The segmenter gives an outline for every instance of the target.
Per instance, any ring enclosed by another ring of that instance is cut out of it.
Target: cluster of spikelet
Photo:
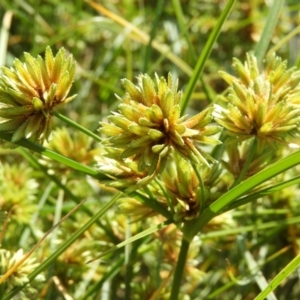
[[[235,136],[242,140],[255,137],[261,142],[267,142],[272,145],[275,142],[284,143],[288,142],[287,138],[298,132],[298,125],[300,118],[300,72],[293,68],[287,69],[287,62],[278,57],[274,54],[266,59],[264,71],[260,72],[256,58],[253,54],[247,54],[246,64],[242,64],[239,60],[235,59],[233,65],[238,77],[236,77],[224,72],[219,73],[230,86],[227,95],[221,98],[225,102],[225,106],[216,105],[215,116],[216,121],[227,130],[230,134]]]
[[[38,295],[36,288],[38,285],[40,289],[40,286],[45,279],[43,275],[38,275],[33,281],[29,283],[28,276],[40,263],[37,263],[35,258],[29,258],[22,263],[2,285],[1,291],[6,293],[17,287],[24,286],[23,288],[14,299],[35,299]],[[20,249],[14,253],[5,249],[0,249],[0,264],[1,274],[4,274],[14,267],[23,257],[23,249]]]
[[[125,99],[118,98],[121,102],[116,113],[108,117],[109,123],[101,122],[100,132],[107,136],[105,145],[114,149],[119,153],[119,159],[122,160],[130,159],[137,163],[139,172],[146,171],[149,176],[156,174],[163,170],[171,150],[172,149],[191,162],[209,165],[209,161],[213,161],[213,159],[201,149],[201,144],[218,144],[219,141],[209,136],[219,133],[220,129],[218,126],[211,125],[213,108],[209,108],[190,118],[186,116],[181,116],[180,108],[182,99],[182,93],[177,91],[177,83],[174,83],[170,74],[168,76],[168,80],[162,77],[160,78],[156,75],[155,83],[148,75],[141,74],[138,78],[138,84],[135,85],[130,81],[125,78],[122,82],[126,92]]]
[[[34,141],[41,143],[45,140],[48,140],[51,134],[52,127],[51,125],[53,108],[64,103],[71,101],[74,97],[67,97],[73,83],[75,72],[75,62],[72,56],[66,57],[65,49],[61,48],[54,58],[50,47],[46,47],[45,60],[39,55],[36,59],[27,53],[24,54],[25,58],[24,64],[16,58],[14,62],[14,66],[10,68],[2,67],[2,73],[0,76],[0,131],[9,132],[13,133],[12,142],[16,142],[22,138],[29,138]]]

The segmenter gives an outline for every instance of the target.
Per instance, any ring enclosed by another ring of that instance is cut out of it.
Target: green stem
[[[161,15],[164,5],[164,0],[158,0],[157,2],[156,9],[154,13],[154,19],[153,24],[151,29],[150,38],[146,48],[144,60],[143,72],[146,72],[148,67],[148,63],[150,60],[152,49],[152,41],[154,40],[156,32],[158,25],[159,19]]]
[[[232,188],[239,184],[245,178],[246,174],[249,169],[251,163],[255,155],[257,147],[257,140],[254,136],[254,138],[249,147],[250,148],[250,152],[245,162],[240,174],[231,187]]]
[[[239,199],[239,200],[232,202],[226,209],[226,211],[234,209],[250,202],[254,200],[262,197],[282,190],[293,185],[299,184],[300,182],[300,175],[283,182],[278,183],[254,193]]]
[[[93,285],[91,287],[87,292],[81,299],[82,300],[92,299],[91,298],[90,296],[97,293],[102,287],[105,282],[108,281],[112,280],[120,271],[121,268],[124,263],[124,256],[121,256],[117,261],[116,263],[112,265],[111,269],[106,272],[101,279],[101,280],[98,281]]]
[[[176,267],[174,274],[171,294],[169,299],[172,300],[177,300],[179,295],[180,288],[182,284],[181,283],[183,275],[187,257],[190,242],[188,241],[183,237],[182,241],[179,255]]]
[[[218,37],[221,31],[223,25],[227,18],[229,14],[231,9],[236,1],[237,0],[229,0],[225,8],[222,13],[218,19],[217,23],[210,35],[198,60],[196,66],[190,79],[186,90],[184,96],[181,106],[181,115],[183,115],[189,103],[192,94],[196,86],[198,79],[202,73],[206,62]]]
[[[54,110],[53,115],[54,115],[58,118],[66,123],[82,132],[91,137],[98,142],[102,142],[102,140],[100,137],[89,130],[75,122],[61,114],[55,111]]]
[[[279,16],[282,11],[283,6],[284,4],[284,0],[277,0],[275,1],[274,1],[270,9],[270,11],[261,36],[259,41],[255,49],[254,54],[257,58],[257,61],[260,66],[267,51],[267,49],[271,40],[273,32],[277,23]]]
[[[255,187],[262,183],[291,168],[299,164],[300,164],[300,151],[292,154],[287,157],[280,160],[254,175],[228,191],[228,192],[224,194],[203,211],[199,218],[185,225],[183,229],[184,235],[186,239],[191,240],[212,218],[216,216],[221,212],[233,202],[243,195],[250,191]]]
[[[42,155],[50,158],[54,160],[81,172],[86,174],[99,180],[106,180],[108,179],[105,175],[100,173],[96,170],[88,166],[84,165],[64,156],[57,153],[38,144],[34,143],[29,140],[25,139],[22,139],[14,143],[16,144],[23,147],[28,149],[34,152],[36,152]],[[12,134],[4,132],[0,132],[0,139],[7,140],[5,141],[11,142],[12,136]]]
[[[108,211],[108,209],[112,207],[115,203],[120,194],[117,194],[116,196],[111,199],[111,201],[106,204],[101,208],[99,212],[94,215],[90,220],[79,229],[65,242],[52,254],[29,275],[28,278],[29,282],[30,282],[38,275],[43,271],[69,247],[86,231],[100,218]],[[12,296],[16,295],[24,286],[23,286],[16,288],[9,292],[10,293],[5,294],[2,300],[8,300],[12,298]]]
[[[168,220],[172,220],[172,216],[170,212],[158,201],[153,197],[151,197],[150,190],[148,190],[148,197],[147,197],[140,192],[137,191],[130,194],[128,195],[132,196],[139,201],[146,204],[149,207],[163,216]]]
[[[189,36],[187,29],[187,27],[184,21],[184,17],[180,0],[172,0],[172,2],[177,20],[179,27],[181,32],[185,38],[188,45],[188,49],[189,55],[192,60],[193,63],[196,62],[197,57],[196,53]]]

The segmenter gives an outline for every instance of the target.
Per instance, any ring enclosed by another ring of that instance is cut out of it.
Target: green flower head
[[[0,210],[8,212],[11,220],[17,221],[19,223],[28,223],[36,209],[36,195],[38,191],[39,186],[37,181],[33,177],[33,170],[27,165],[23,163],[13,164],[3,163],[5,164],[0,163]]]
[[[297,127],[300,119],[300,109],[299,105],[300,101],[300,72],[293,68],[287,70],[287,62],[282,60],[274,54],[266,59],[264,71],[259,70],[255,56],[251,54],[247,54],[247,58],[244,66],[239,60],[235,59],[233,65],[238,77],[234,77],[224,72],[219,73],[230,86],[225,97],[221,98],[225,104],[225,106],[216,105],[215,118],[218,123],[227,129],[229,133],[242,139],[247,139],[253,137],[257,137],[259,141],[286,143],[286,136],[292,135],[298,131]]]
[[[40,274],[34,280],[29,283],[28,275],[39,265],[35,258],[28,258],[6,279],[2,285],[2,291],[8,292],[14,288],[25,285],[23,289],[18,293],[16,297],[11,299],[37,299],[38,293],[38,289],[40,289],[42,284],[45,280],[44,276]],[[17,264],[24,256],[23,249],[19,249],[18,251],[14,253],[8,250],[4,249],[0,249],[0,266],[1,274],[5,274],[7,272]]]
[[[57,128],[53,131],[52,135],[53,137],[49,143],[46,143],[46,147],[54,151],[67,157],[83,164],[90,165],[94,163],[96,155],[100,155],[100,149],[96,148],[92,138],[79,131],[72,132],[68,131],[66,127]],[[62,164],[56,162],[46,157],[42,157],[40,162],[48,167],[48,172],[61,173],[67,173],[71,172],[71,169]]]
[[[219,142],[209,136],[216,134],[220,130],[218,126],[212,126],[208,124],[212,121],[212,108],[203,111],[189,119],[186,116],[180,117],[180,106],[182,99],[182,92],[177,92],[177,83],[172,82],[172,77],[169,73],[168,79],[156,77],[155,83],[148,75],[141,74],[138,78],[138,84],[134,85],[131,81],[124,79],[122,82],[127,93],[124,99],[118,98],[122,103],[117,107],[119,111],[108,117],[109,123],[101,122],[100,132],[107,136],[106,145],[122,150],[119,159],[124,159],[131,157],[133,161],[138,162],[138,170],[143,171],[147,170],[148,175],[155,174],[163,169],[171,149],[172,148],[185,158],[196,163],[203,163],[208,165],[207,159],[212,161],[214,160],[201,149],[200,144],[215,144]]]
[[[70,101],[76,96],[67,97],[73,82],[75,71],[75,63],[72,56],[66,57],[65,49],[61,48],[54,58],[50,47],[46,47],[45,60],[41,57],[34,58],[29,54],[25,52],[25,62],[23,63],[16,59],[12,68],[2,67],[2,73],[0,76],[0,131],[4,131],[13,133],[12,142],[15,142],[22,138],[31,138],[33,141],[41,143],[45,140],[49,139],[51,132],[52,108]]]

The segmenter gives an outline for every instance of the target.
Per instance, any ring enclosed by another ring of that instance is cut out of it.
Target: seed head
[[[27,284],[22,290],[16,297],[16,299],[36,299],[37,295],[36,285],[44,281],[44,275],[39,275],[34,279],[35,280],[28,285],[28,275],[39,265],[34,258],[29,258],[13,272],[3,284],[2,291],[9,292],[11,289]],[[23,258],[23,249],[19,249],[18,251],[14,253],[8,250],[4,249],[0,249],[0,264],[1,274],[4,274],[12,268],[17,263]]]
[[[5,164],[0,164],[0,209],[7,212],[12,220],[14,220],[20,223],[28,223],[30,220],[32,215],[36,210],[36,205],[35,201],[38,190],[38,185],[37,181],[33,178],[32,169],[25,164],[7,164],[3,163]]]
[[[2,73],[0,76],[0,131],[4,131],[13,133],[12,142],[15,142],[22,138],[30,138],[34,141],[40,143],[49,139],[51,132],[52,108],[70,101],[76,96],[67,97],[72,85],[75,73],[75,63],[72,56],[66,57],[65,51],[62,47],[54,58],[50,47],[46,47],[45,59],[44,61],[41,56],[33,57],[28,53],[24,53],[25,59],[24,63],[15,58],[14,65],[12,68],[2,67]]]
[[[161,179],[162,183],[169,197],[174,208],[174,215],[173,217],[176,222],[188,221],[196,218],[200,213],[203,208],[208,195],[208,190],[206,189],[202,190],[199,180],[195,172],[190,163],[186,162],[183,158],[174,152],[172,155],[172,159],[166,165],[166,169],[162,172]]]
[[[177,83],[173,83],[170,73],[168,79],[156,77],[155,83],[148,75],[141,74],[138,78],[138,84],[134,85],[131,81],[124,79],[122,82],[127,93],[123,100],[119,98],[121,103],[118,107],[118,112],[108,117],[109,123],[101,122],[100,132],[108,137],[106,141],[107,145],[121,150],[119,159],[123,159],[130,158],[138,163],[138,171],[147,171],[148,175],[155,174],[163,169],[172,148],[185,158],[196,163],[202,163],[209,166],[207,160],[214,160],[200,148],[200,144],[216,144],[220,142],[208,136],[216,134],[220,129],[218,126],[212,126],[208,124],[212,121],[212,114],[213,108],[206,109],[188,120],[187,116],[180,117],[180,106],[182,98],[182,92],[177,92]]]
[[[95,161],[95,156],[100,154],[99,148],[95,147],[94,143],[92,138],[83,133],[79,131],[71,132],[64,127],[58,128],[53,131],[53,137],[49,143],[45,146],[50,149],[69,158],[86,165],[92,165]],[[68,173],[72,170],[64,165],[63,165],[45,157],[44,157],[39,161],[48,167],[48,171],[50,170],[55,171],[55,174],[60,173]]]
[[[287,135],[292,135],[297,132],[297,128],[300,118],[300,109],[299,105],[300,101],[300,72],[293,68],[287,70],[287,62],[278,57],[274,54],[266,59],[264,71],[259,70],[255,56],[252,54],[248,54],[244,66],[239,60],[235,59],[233,65],[238,77],[234,77],[224,72],[219,73],[230,86],[227,95],[221,98],[225,103],[224,107],[216,105],[215,118],[218,123],[227,129],[229,133],[242,139],[247,139],[252,137],[256,137],[261,141],[285,143]]]

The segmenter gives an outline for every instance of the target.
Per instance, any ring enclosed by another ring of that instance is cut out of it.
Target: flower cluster
[[[174,153],[173,159],[167,164],[165,169],[161,176],[161,180],[169,198],[174,211],[173,217],[176,222],[186,221],[191,220],[197,217],[203,209],[208,196],[208,191],[203,185],[202,187],[197,175],[190,164],[185,161]]]
[[[169,73],[168,80],[162,77],[160,79],[156,74],[156,82],[153,82],[151,78],[147,75],[141,74],[138,78],[138,86],[134,85],[131,81],[124,79],[122,82],[127,93],[124,99],[118,98],[122,102],[118,107],[118,112],[108,117],[109,123],[101,122],[101,127],[99,131],[107,136],[106,145],[115,149],[120,153],[119,160],[126,160],[128,157],[138,164],[138,171],[142,172],[146,171],[149,176],[159,173],[164,168],[171,149],[173,149],[185,158],[195,163],[202,163],[209,166],[208,160],[214,160],[200,148],[200,144],[215,144],[220,143],[215,139],[209,136],[216,134],[221,129],[217,126],[209,125],[212,120],[212,108],[207,109],[188,119],[187,116],[180,117],[180,109],[182,98],[182,93],[177,91],[177,83],[172,82],[172,77]]]
[[[300,117],[299,98],[300,100],[300,72],[293,68],[287,70],[287,62],[278,57],[274,54],[266,59],[264,72],[260,72],[255,56],[251,54],[247,54],[247,58],[244,66],[239,60],[234,59],[233,66],[238,76],[237,78],[224,72],[219,73],[227,83],[230,84],[227,95],[221,99],[225,102],[226,106],[224,107],[216,105],[215,118],[218,123],[227,129],[230,134],[237,136],[241,141],[255,136],[259,141],[287,143],[286,139],[288,135],[292,135],[296,133]]]
[[[83,133],[79,131],[71,132],[65,127],[61,127],[54,130],[52,135],[53,137],[50,142],[46,144],[46,147],[54,151],[80,163],[88,165],[92,165],[95,161],[95,156],[100,154],[100,149],[96,147],[94,143],[92,138]],[[48,171],[54,172],[55,174],[62,173],[67,173],[72,170],[66,166],[56,162],[44,156],[40,161],[42,164],[47,165]]]
[[[7,212],[11,219],[15,220],[19,223],[28,223],[30,220],[32,215],[36,210],[36,204],[35,202],[38,189],[38,185],[37,181],[33,177],[33,170],[25,164],[23,163],[21,164],[0,164],[0,209]]]
[[[220,188],[220,172],[218,168],[210,168],[203,166],[198,170],[173,150],[170,154],[169,159],[163,171],[155,180],[150,182],[147,186],[148,191],[159,204],[171,212],[173,220],[179,225],[185,222],[197,218],[208,205],[217,198],[219,194],[214,188]],[[157,215],[156,211],[149,207],[145,202],[126,196],[118,199],[119,212],[133,217],[133,221]]]
[[[254,151],[251,145],[253,141],[252,139],[248,139],[242,143],[229,143],[226,145],[227,159],[222,161],[222,165],[228,172],[232,174],[235,179],[240,175],[246,163],[247,159],[251,154],[251,151]],[[248,167],[245,175],[245,179],[252,176],[257,173],[270,164],[279,157],[279,154],[270,147],[264,147],[261,149],[257,149],[254,153],[252,161]]]
[[[36,289],[37,285],[39,285],[45,280],[43,275],[39,275],[34,279],[35,280],[28,285],[28,275],[39,265],[34,258],[29,258],[13,272],[3,284],[2,289],[5,293],[18,286],[27,285],[12,299],[22,299],[26,300],[33,299],[37,299],[38,294]],[[4,274],[12,268],[17,263],[23,258],[23,249],[19,249],[18,251],[14,253],[10,251],[4,249],[0,249],[0,266],[1,274]]]
[[[75,96],[67,97],[72,85],[75,73],[75,63],[72,56],[66,57],[65,49],[61,48],[54,58],[50,47],[46,47],[45,60],[39,55],[36,59],[27,53],[24,54],[25,58],[24,64],[17,59],[15,59],[13,68],[2,67],[2,73],[0,76],[0,131],[10,132],[13,133],[12,142],[15,142],[22,138],[31,138],[33,141],[41,143],[45,140],[49,139],[51,132],[51,117],[53,108],[64,103],[71,101]]]
[[[132,158],[127,158],[124,160],[120,159],[122,153],[122,149],[118,149],[110,147],[102,148],[102,155],[98,157],[97,167],[99,171],[105,174],[115,180],[111,180],[106,184],[111,187],[120,189],[129,188],[133,187],[138,188],[138,186],[142,186],[149,181],[147,174],[147,172],[138,170],[138,162],[132,160]]]

